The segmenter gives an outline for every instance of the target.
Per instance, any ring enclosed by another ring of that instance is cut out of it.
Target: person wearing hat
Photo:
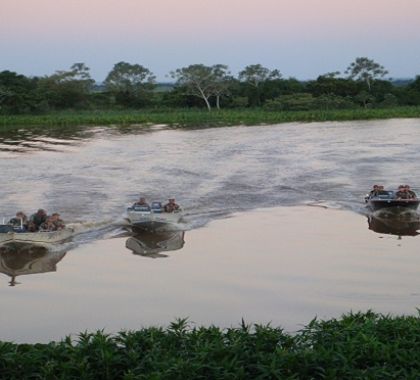
[[[395,195],[397,199],[409,199],[409,194],[406,187],[404,185],[400,185],[398,188],[398,190]]]
[[[41,225],[47,221],[47,214],[45,210],[43,209],[39,209],[35,214],[31,215],[28,225],[28,229],[30,232],[34,232],[38,231]]]
[[[22,211],[18,211],[20,212],[17,212],[15,217],[11,219],[10,218],[9,224],[10,224],[15,227],[21,227],[26,228],[28,222],[27,217]]]
[[[411,190],[410,186],[409,185],[405,185],[406,191],[408,194],[409,199],[417,199],[417,196],[415,192]]]
[[[63,229],[65,227],[64,223],[62,219],[60,219],[60,214],[58,213],[53,213],[52,215],[47,218],[46,222],[42,224],[40,228],[47,231],[55,231]]]
[[[176,211],[179,210],[179,205],[177,204],[176,203],[174,198],[170,198],[169,200],[168,198],[168,202],[164,207],[165,212],[171,213]]]
[[[144,197],[140,197],[138,201],[133,204],[133,206],[140,206],[149,207],[149,204],[147,203],[145,198]]]
[[[373,189],[370,191],[369,196],[372,197],[378,195],[379,187],[379,185],[375,185],[377,184],[373,185]]]

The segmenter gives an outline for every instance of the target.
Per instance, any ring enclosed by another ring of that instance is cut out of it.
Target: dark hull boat
[[[391,208],[395,211],[402,210],[417,210],[420,200],[416,198],[414,199],[404,199],[396,198],[395,191],[383,191],[379,194],[375,195],[369,195],[365,197],[365,201],[368,207],[373,211],[384,209]]]

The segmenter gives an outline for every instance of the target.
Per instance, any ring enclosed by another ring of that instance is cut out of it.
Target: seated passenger
[[[406,187],[404,185],[400,185],[398,188],[398,190],[395,195],[396,197],[396,199],[409,199],[409,194]]]
[[[388,195],[388,190],[387,192],[384,188],[384,186],[380,185],[378,186],[377,195]]]
[[[14,227],[21,227],[21,226],[26,229],[27,223],[28,223],[27,216],[22,212],[17,212],[15,217],[11,219],[10,220],[8,224],[12,225]]]
[[[410,186],[409,185],[405,185],[406,190],[408,194],[409,199],[417,199],[417,196],[415,192],[411,190]]]
[[[138,201],[133,204],[133,207],[138,206],[150,207],[149,206],[149,204],[147,203],[145,198],[144,197],[140,197]]]
[[[168,199],[169,202],[164,206],[164,211],[169,213],[177,211],[180,208],[178,204],[175,203],[175,199],[173,198]]]
[[[31,215],[31,216],[28,223],[28,229],[30,232],[34,232],[38,231],[41,225],[47,221],[47,215],[44,209],[39,209],[35,214]]]
[[[372,197],[378,195],[379,187],[381,186],[377,185],[374,185],[372,190],[370,191],[369,196]]]
[[[45,222],[39,227],[43,230],[50,231],[56,231],[65,228],[64,222],[60,219],[60,215],[57,213],[53,213],[52,215],[47,218],[46,222]]]

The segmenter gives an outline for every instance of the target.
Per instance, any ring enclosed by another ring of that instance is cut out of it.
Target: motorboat
[[[152,258],[167,257],[167,255],[160,252],[180,250],[184,245],[184,231],[167,231],[156,233],[148,231],[133,229],[133,235],[126,240],[126,247],[133,252],[133,254],[139,255]]]
[[[63,229],[55,231],[45,231],[41,230],[36,232],[30,232],[26,231],[23,227],[17,227],[7,224],[2,224],[0,227],[0,244],[11,242],[31,243],[40,244],[51,244],[61,242],[66,240],[70,238],[74,233],[74,228],[66,227]]]
[[[395,191],[381,191],[377,194],[373,195],[368,195],[365,197],[365,201],[370,209],[374,211],[386,208],[394,208],[397,210],[401,210],[408,209],[415,210],[418,208],[420,201],[418,198],[410,199],[405,199],[397,198]]]
[[[146,205],[134,205],[131,207],[127,208],[127,218],[130,224],[138,228],[142,228],[147,230],[151,230],[176,227],[182,220],[183,216],[183,212],[181,208],[172,212],[165,212],[161,202],[152,202],[150,206]]]
[[[37,274],[56,271],[58,262],[66,255],[66,251],[60,250],[50,250],[46,247],[29,243],[22,243],[11,242],[0,245],[0,273],[5,274],[11,278],[9,284],[10,286],[14,286],[17,284],[16,277],[23,275]]]

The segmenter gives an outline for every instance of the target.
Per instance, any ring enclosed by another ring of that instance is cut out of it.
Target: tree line
[[[173,83],[163,84],[157,83],[155,75],[147,68],[141,65],[122,62],[115,64],[103,83],[98,84],[92,79],[89,68],[83,63],[75,63],[66,71],[57,71],[52,75],[40,77],[29,77],[10,71],[0,71],[0,114],[43,113],[56,110],[123,109],[195,107],[208,109],[258,107],[274,111],[324,109],[377,108],[401,106],[420,106],[420,75],[411,81],[401,84],[383,78],[389,73],[383,66],[366,57],[359,57],[352,62],[343,73],[333,72],[320,75],[316,80],[300,81],[294,78],[284,78],[278,69],[271,70],[259,64],[248,65],[235,76],[231,73],[227,65],[219,64],[209,66],[202,64],[194,64],[174,70],[170,73]]]

